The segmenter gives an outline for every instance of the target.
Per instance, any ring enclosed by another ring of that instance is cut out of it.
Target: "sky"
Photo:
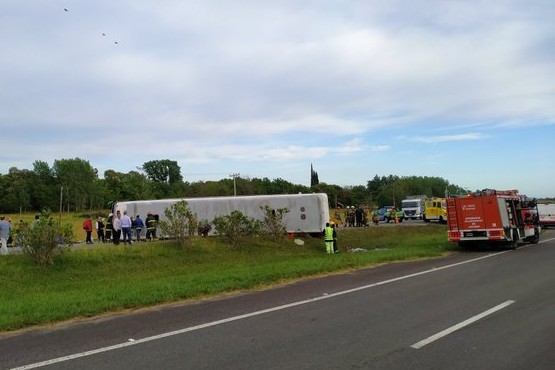
[[[32,170],[35,160],[46,161],[51,167],[55,160],[77,158],[89,161],[102,178],[104,171],[136,172],[146,161],[168,159],[177,161],[185,181],[215,181],[236,174],[246,178],[280,178],[296,184],[310,185],[310,165],[318,172],[320,182],[345,186],[365,185],[375,176],[436,176],[467,189],[514,189],[533,197],[555,197],[555,0],[273,0],[158,0],[1,0],[0,5],[0,174],[6,174],[11,167]]]

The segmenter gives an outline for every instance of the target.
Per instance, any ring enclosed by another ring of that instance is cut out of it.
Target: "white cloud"
[[[11,129],[2,133],[3,150],[11,153],[0,159],[0,172],[38,159],[82,157],[107,168],[112,164],[131,169],[153,158],[174,158],[183,163],[225,168],[226,161],[251,164],[280,163],[283,167],[264,166],[276,169],[303,167],[302,163],[310,160],[339,161],[336,167],[352,173],[336,174],[342,179],[354,179],[384,164],[384,172],[427,172],[431,165],[404,164],[423,144],[440,143],[447,159],[451,150],[463,150],[462,146],[486,140],[508,142],[523,128],[549,136],[555,124],[554,90],[551,76],[555,75],[554,8],[547,0],[493,2],[484,0],[458,1],[421,1],[353,2],[329,1],[324,4],[289,0],[270,2],[250,0],[231,2],[169,0],[159,4],[146,1],[118,1],[72,2],[70,12],[64,12],[59,3],[9,0],[0,3],[0,42],[0,124]],[[434,159],[438,169],[446,167],[441,158]],[[113,161],[113,152],[120,153],[121,161]]]
[[[431,143],[455,142],[466,141],[473,141],[482,140],[486,137],[482,134],[478,133],[467,133],[463,134],[444,135],[434,136],[416,136],[414,137],[400,136],[399,139],[412,142]]]

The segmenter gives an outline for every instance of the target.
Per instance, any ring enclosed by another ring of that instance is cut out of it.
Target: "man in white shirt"
[[[131,236],[132,222],[131,218],[127,215],[127,211],[123,211],[123,216],[121,216],[121,229],[123,234],[123,238],[124,244],[128,244],[127,243],[131,244]]]
[[[121,233],[122,229],[121,228],[121,222],[122,218],[121,211],[118,210],[112,220],[113,236],[113,243],[117,245],[120,243]]]

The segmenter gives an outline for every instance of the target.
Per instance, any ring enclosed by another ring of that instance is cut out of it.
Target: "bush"
[[[177,241],[182,248],[186,248],[197,231],[199,223],[196,214],[193,214],[189,209],[186,201],[182,200],[165,209],[165,215],[168,221],[160,221],[160,226],[164,233]]]
[[[257,234],[259,227],[259,222],[254,220],[253,218],[248,217],[239,211],[234,211],[229,215],[219,216],[214,219],[212,223],[215,225],[216,230],[231,247],[237,247],[243,237]]]
[[[74,237],[71,223],[62,224],[51,219],[49,211],[43,211],[38,219],[29,224],[25,223],[21,224],[17,233],[15,243],[21,247],[24,254],[30,257],[40,266],[51,265],[54,263],[54,256],[61,253],[70,248],[74,241]]]
[[[264,210],[265,216],[264,221],[261,222],[261,232],[264,237],[272,241],[280,241],[284,238],[286,234],[286,230],[285,226],[283,222],[283,216],[290,211],[287,208],[273,209],[270,206],[266,205],[260,208]]]

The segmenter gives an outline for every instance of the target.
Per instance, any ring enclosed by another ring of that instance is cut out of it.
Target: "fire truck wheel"
[[[539,242],[540,237],[539,236],[539,231],[540,230],[536,229],[535,230],[534,236],[533,236],[529,238],[529,243],[532,244],[538,244]]]
[[[518,244],[518,239],[517,235],[515,231],[513,231],[512,234],[512,239],[509,243],[508,248],[512,250],[514,250],[517,248]]]

